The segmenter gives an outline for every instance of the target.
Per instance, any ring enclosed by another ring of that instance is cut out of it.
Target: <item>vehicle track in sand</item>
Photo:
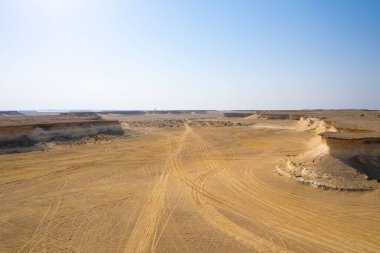
[[[357,244],[357,251],[350,245],[348,245],[349,241],[338,242],[334,239],[337,235],[344,239],[344,233],[335,232],[326,232],[325,228],[327,224],[320,224],[311,222],[308,218],[301,218],[308,214],[308,210],[304,211],[295,205],[295,208],[286,209],[282,204],[284,203],[281,199],[276,203],[269,197],[262,197],[274,190],[263,188],[260,181],[255,182],[254,187],[247,186],[242,180],[228,172],[230,169],[228,164],[218,164],[218,160],[232,160],[233,154],[231,153],[222,159],[215,160],[216,155],[211,150],[210,146],[194,134],[191,128],[187,126],[185,134],[181,143],[182,148],[187,144],[198,145],[194,148],[204,153],[206,158],[202,162],[208,169],[193,181],[186,173],[181,162],[182,152],[177,152],[173,157],[171,169],[171,173],[191,188],[195,202],[201,207],[202,215],[218,229],[244,242],[249,244],[255,249],[259,251],[274,251],[278,252],[287,251],[287,246],[290,242],[295,243],[301,241],[308,242],[304,244],[314,244],[313,249],[327,250],[338,252],[344,252],[348,251],[357,252],[365,251],[378,247],[370,242]],[[268,233],[266,237],[261,237],[247,230],[228,219],[210,204],[210,202],[230,212],[245,218],[259,226],[266,228],[271,228],[273,232],[284,233],[279,238],[277,244],[273,242],[273,238]],[[205,190],[205,184],[208,179],[215,174],[220,174],[219,177],[226,187],[230,188],[236,193],[245,197],[245,199],[229,200]],[[279,211],[284,213],[291,214],[288,218],[295,219],[295,211],[299,212],[297,219],[298,223],[297,226],[291,225],[280,218],[275,218]],[[261,219],[250,215],[252,209],[261,209],[258,214],[262,215],[266,213]],[[268,149],[254,159],[256,164],[268,154]],[[326,237],[315,238],[315,231],[320,231],[322,235],[330,234],[330,238]],[[300,236],[298,230],[301,225],[308,225],[304,227],[304,235]],[[334,219],[326,219],[326,222],[334,224]],[[246,203],[254,203],[255,207],[250,206],[245,206]],[[357,230],[353,227],[347,228],[352,231]],[[281,230],[272,229],[275,227],[281,227]],[[344,228],[339,228],[344,232]],[[372,237],[367,232],[367,236]]]
[[[170,143],[171,149],[166,160],[161,167],[161,171],[157,172],[162,174],[158,175],[153,187],[149,189],[150,193],[137,220],[134,228],[130,236],[124,252],[145,252],[149,250],[154,251],[178,202],[179,198],[178,196],[174,201],[173,206],[168,206],[173,203],[173,199],[166,200],[166,194],[168,181],[170,174],[170,172],[174,170],[173,166],[177,166],[175,161],[182,152],[185,143],[184,142],[187,136],[187,132],[185,132],[182,137],[180,137],[178,142],[173,141],[173,138],[170,138]],[[166,212],[170,212],[163,223],[161,219]],[[182,193],[182,184],[178,187]],[[163,226],[160,232],[159,229],[161,223]]]
[[[223,184],[231,190],[235,192],[237,196],[245,198],[236,200],[232,199],[228,200],[229,204],[220,205],[221,201],[215,201],[215,205],[226,209],[244,217],[252,221],[258,220],[262,222],[261,227],[266,227],[276,233],[276,228],[281,228],[281,242],[303,242],[307,245],[313,245],[312,249],[317,249],[338,252],[369,252],[374,249],[378,251],[379,243],[375,241],[376,236],[365,228],[360,230],[353,226],[347,226],[336,221],[334,217],[330,219],[329,217],[313,220],[312,218],[319,215],[318,210],[312,209],[304,209],[305,199],[301,199],[298,204],[293,198],[293,203],[289,204],[289,196],[282,192],[276,191],[267,185],[264,188],[263,184],[257,177],[251,176],[252,181],[249,184],[240,177],[241,173],[230,173],[234,170],[228,169],[228,163],[220,164],[202,175],[198,179],[198,187],[202,189],[201,193],[205,192],[204,187],[205,181],[212,175],[218,173],[219,178]],[[274,152],[277,147],[268,147],[268,150],[264,152],[249,163],[252,168],[260,165],[259,160],[265,158],[269,149]],[[353,246],[350,240],[342,239],[353,233],[358,233],[364,238]],[[326,231],[326,227],[332,226],[336,228],[332,231]],[[277,218],[280,212],[283,217],[285,213],[288,217]],[[255,215],[251,212],[259,208],[260,212],[255,211]],[[212,201],[218,198],[213,197],[208,199]],[[213,167],[213,163],[208,163],[209,167]],[[303,233],[298,233],[301,226]],[[211,151],[210,147],[204,150]],[[215,156],[215,154],[210,154],[209,157]],[[342,238],[338,242],[336,238]],[[202,195],[208,197],[206,193]],[[247,203],[252,203],[252,205],[247,205]],[[230,210],[231,206],[235,207]]]
[[[62,202],[62,193],[64,188],[67,183],[67,179],[64,179],[64,182],[54,190],[59,192],[52,204],[49,205],[46,211],[39,222],[31,237],[17,252],[22,252],[26,251],[29,252],[33,252],[39,245],[43,244],[44,239],[47,237],[53,226],[55,218],[60,207]]]
[[[302,152],[308,137],[288,129],[257,129],[250,127],[228,128],[190,127],[187,121],[184,127],[176,129],[162,129],[152,130],[138,137],[98,144],[88,144],[81,146],[61,146],[48,151],[0,156],[0,252],[380,252],[380,192],[356,193],[325,192],[279,177],[272,172],[278,160],[291,151]]]
[[[286,249],[277,245],[270,241],[256,235],[229,220],[212,206],[207,203],[207,199],[216,201],[224,206],[229,204],[222,198],[212,194],[206,191],[204,185],[208,178],[213,175],[224,169],[224,166],[219,166],[213,162],[213,155],[208,146],[194,134],[193,130],[186,124],[186,131],[182,139],[181,144],[182,149],[186,145],[197,145],[196,147],[199,151],[203,151],[205,155],[204,163],[207,163],[207,171],[194,180],[189,177],[183,167],[181,162],[182,152],[175,153],[171,173],[191,188],[194,200],[201,209],[199,210],[202,214],[214,227],[247,244],[248,244],[256,250],[261,251],[286,252]],[[232,159],[231,155],[229,159]]]

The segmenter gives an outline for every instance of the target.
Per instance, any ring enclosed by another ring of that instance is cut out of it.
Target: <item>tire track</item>
[[[52,226],[58,211],[61,205],[63,193],[63,189],[66,185],[67,184],[67,180],[65,179],[61,186],[59,188],[59,194],[56,199],[55,203],[50,204],[47,210],[44,214],[34,232],[30,239],[16,252],[22,252],[27,248],[29,248],[28,252],[33,252],[34,249],[42,243],[44,239],[48,236],[50,229]],[[47,220],[47,224],[45,226],[45,220]]]
[[[225,206],[227,201],[214,195],[205,190],[204,185],[209,177],[224,169],[225,167],[216,168],[211,159],[210,159],[213,155],[210,151],[208,146],[204,145],[203,147],[199,146],[197,148],[203,148],[208,159],[202,160],[204,162],[208,162],[211,168],[194,180],[191,180],[187,175],[181,164],[181,156],[176,157],[174,160],[173,169],[172,173],[192,189],[193,196],[201,214],[211,225],[221,231],[258,251],[269,252],[287,252],[286,249],[274,243],[254,234],[231,221],[222,214],[216,210],[213,206],[208,203],[210,199],[217,202],[223,206]],[[190,127],[186,125],[186,131],[187,133],[185,143],[189,141],[189,139],[194,138],[196,139],[195,135]],[[198,145],[202,142],[192,140],[190,143]],[[230,206],[229,209],[233,209]]]
[[[175,165],[175,162],[173,162],[182,151],[187,134],[186,130],[177,144],[172,139],[170,141],[172,149],[166,161],[162,167],[161,175],[159,175],[157,171],[157,179],[149,194],[148,198],[137,220],[124,251],[125,252],[145,252],[150,248],[152,252],[154,252],[174,210],[178,202],[179,197],[176,199],[167,219],[163,223],[163,227],[157,236],[159,227],[162,217],[169,207],[171,200],[167,203],[165,200],[167,188],[167,185],[170,173]]]
[[[152,190],[149,194],[148,198],[137,220],[135,226],[133,230],[126,246],[124,252],[146,252],[150,245],[155,232],[157,230],[163,211],[165,207],[165,197],[166,187],[168,179],[168,174],[164,174],[159,176]]]
[[[303,223],[298,223],[298,226],[290,225],[284,222],[284,220],[276,219],[276,213],[281,210],[281,213],[289,214],[288,220],[292,220],[293,215],[303,209],[293,208],[287,209],[283,206],[279,206],[279,203],[284,203],[287,207],[292,206],[280,199],[276,202],[274,196],[267,196],[266,189],[259,189],[255,184],[253,189],[243,185],[244,181],[235,179],[240,178],[238,174],[234,175],[230,174],[229,170],[221,170],[220,177],[221,181],[225,180],[224,184],[231,187],[236,192],[237,196],[245,196],[246,200],[244,201],[232,201],[235,210],[239,213],[244,213],[248,216],[253,209],[246,207],[243,203],[256,203],[258,208],[261,208],[266,211],[261,213],[260,219],[266,222],[271,228],[278,227],[282,227],[282,231],[286,231],[288,233],[280,236],[285,238],[281,240],[293,241],[296,237],[298,242],[304,242],[308,241],[317,247],[318,245],[330,250],[339,251],[353,251],[352,247],[347,244],[343,244],[333,239],[328,239],[337,237],[342,239],[346,237],[344,233],[334,233],[334,231],[326,231],[324,226],[316,223],[311,219],[302,218],[303,216],[308,217],[308,213],[306,212],[297,217],[298,221],[302,220]],[[367,238],[366,243],[361,244],[361,251],[365,250],[365,251],[376,248],[376,245],[369,243]],[[299,230],[302,224],[304,224],[302,231],[304,235],[300,237]],[[319,230],[322,236],[318,239],[314,239]],[[352,233],[352,227],[347,227],[347,234]],[[203,185],[204,178],[200,177],[200,181]],[[326,234],[332,234],[327,238],[326,239]],[[334,223],[331,219],[327,221]],[[268,220],[268,216],[273,219]],[[207,172],[204,176],[208,176]],[[348,238],[346,243],[349,243]]]

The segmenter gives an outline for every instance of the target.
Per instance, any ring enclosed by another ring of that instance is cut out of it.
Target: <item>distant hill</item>
[[[17,111],[0,111],[0,115],[3,116],[9,116],[24,115],[22,114]]]

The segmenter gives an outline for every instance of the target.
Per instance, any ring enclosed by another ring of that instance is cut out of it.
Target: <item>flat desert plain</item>
[[[185,125],[178,127],[148,127],[133,136],[78,145],[58,145],[48,150],[0,155],[0,252],[380,252],[380,191],[351,192],[320,189],[277,174],[275,170],[281,159],[289,155],[299,155],[309,150],[314,136],[302,131],[295,131],[296,121],[286,120],[282,121],[270,120],[253,125],[225,127],[201,126],[192,125],[190,120],[184,119]]]

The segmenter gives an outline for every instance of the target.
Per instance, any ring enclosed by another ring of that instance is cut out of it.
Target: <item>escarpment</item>
[[[309,184],[315,187],[330,189],[352,191],[362,191],[374,189],[378,187],[380,180],[380,135],[375,131],[366,130],[358,131],[354,128],[351,132],[347,127],[343,131],[335,127],[331,122],[327,123],[325,121],[315,118],[301,118],[297,129],[315,135],[316,140],[313,148],[307,152],[303,154],[295,156],[289,156],[282,160],[276,169],[279,174],[293,178],[300,182]]]
[[[72,141],[87,137],[92,137],[100,135],[108,135],[112,136],[119,135],[123,135],[124,131],[118,121],[96,120],[83,120],[85,121],[65,122],[55,122],[38,124],[20,125],[14,125],[0,126],[0,153],[8,153],[26,151],[37,149],[43,149],[42,143],[54,141]]]

